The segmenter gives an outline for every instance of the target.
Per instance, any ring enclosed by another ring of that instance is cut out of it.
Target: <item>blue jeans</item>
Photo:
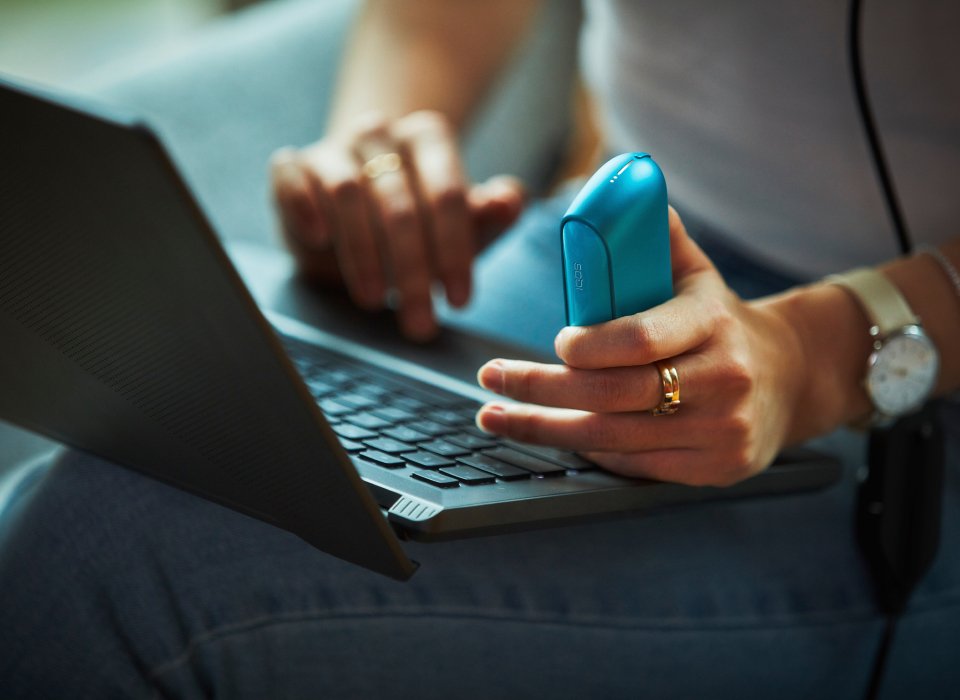
[[[327,556],[285,532],[82,453],[68,453],[25,488],[8,513],[0,559],[0,695],[5,698],[365,698],[369,697],[466,698],[857,698],[863,695],[883,627],[853,535],[852,516],[860,442],[840,432],[819,442],[846,456],[843,482],[821,492],[682,507],[605,522],[439,544],[408,544],[409,554],[423,565],[410,582],[398,583]],[[893,644],[884,697],[948,697],[960,686],[960,449],[960,414],[953,408],[943,539],[938,560],[916,593]],[[546,352],[562,321],[555,226],[564,201],[543,202],[485,256],[478,274],[478,302],[451,322],[484,329]],[[784,280],[718,248],[729,281],[748,295]]]

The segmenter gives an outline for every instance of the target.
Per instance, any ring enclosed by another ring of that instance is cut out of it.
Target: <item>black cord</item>
[[[886,664],[890,649],[896,632],[899,615],[887,615],[879,648],[875,657],[867,691],[865,698],[869,700],[874,700],[879,697],[879,693],[886,668]]]
[[[848,58],[859,117],[865,133],[874,168],[901,252],[906,255],[913,248],[906,232],[904,221],[889,173],[884,152],[878,134],[863,75],[861,38],[862,18],[862,0],[850,0],[847,30],[848,34]],[[879,649],[874,658],[865,700],[876,700],[879,695],[891,643],[896,631],[899,614],[887,614]]]
[[[889,170],[887,162],[877,129],[863,74],[861,41],[862,19],[862,0],[851,0],[848,21],[848,42],[849,60],[858,110],[868,143],[874,167],[902,255],[908,255],[913,249],[912,241],[908,233],[899,200]]]
[[[858,111],[868,144],[873,166],[882,191],[883,197],[901,253],[906,256],[913,250],[912,242],[907,229],[898,196],[896,192],[876,125],[863,73],[863,61],[861,41],[862,23],[862,0],[850,0],[847,30],[848,58]],[[885,609],[886,619],[878,651],[874,659],[865,700],[875,700],[879,697],[888,657],[900,617],[899,606],[895,609]],[[872,470],[880,466],[871,464]]]

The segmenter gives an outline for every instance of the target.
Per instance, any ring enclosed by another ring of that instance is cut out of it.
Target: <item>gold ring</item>
[[[660,404],[650,412],[655,416],[668,415],[675,413],[679,409],[680,403],[680,384],[677,369],[673,366],[661,361],[656,363],[656,366],[661,378],[663,397]]]
[[[400,155],[395,152],[389,152],[376,155],[362,165],[361,170],[364,176],[371,180],[375,179],[385,174],[399,171],[402,167],[402,160]]]

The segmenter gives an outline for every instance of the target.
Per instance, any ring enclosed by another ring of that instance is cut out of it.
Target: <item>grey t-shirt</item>
[[[870,160],[848,69],[846,27],[848,3],[836,0],[707,2],[699,0],[587,0],[581,59],[584,75],[599,102],[609,151],[648,150],[665,169],[672,202],[710,224],[737,245],[785,269],[810,277],[893,257],[899,252]],[[949,0],[868,0],[864,5],[865,72],[877,120],[912,236],[916,242],[937,243],[960,234],[960,21],[960,2]]]

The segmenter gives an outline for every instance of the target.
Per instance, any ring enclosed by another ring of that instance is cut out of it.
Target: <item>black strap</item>
[[[880,648],[875,659],[867,698],[877,698],[899,616],[904,610],[914,588],[926,573],[936,556],[940,537],[943,484],[945,468],[945,446],[938,401],[931,401],[919,412],[902,418],[888,428],[873,430],[870,435],[868,454],[869,471],[858,492],[856,526],[859,543],[873,578],[878,606],[888,617]]]

